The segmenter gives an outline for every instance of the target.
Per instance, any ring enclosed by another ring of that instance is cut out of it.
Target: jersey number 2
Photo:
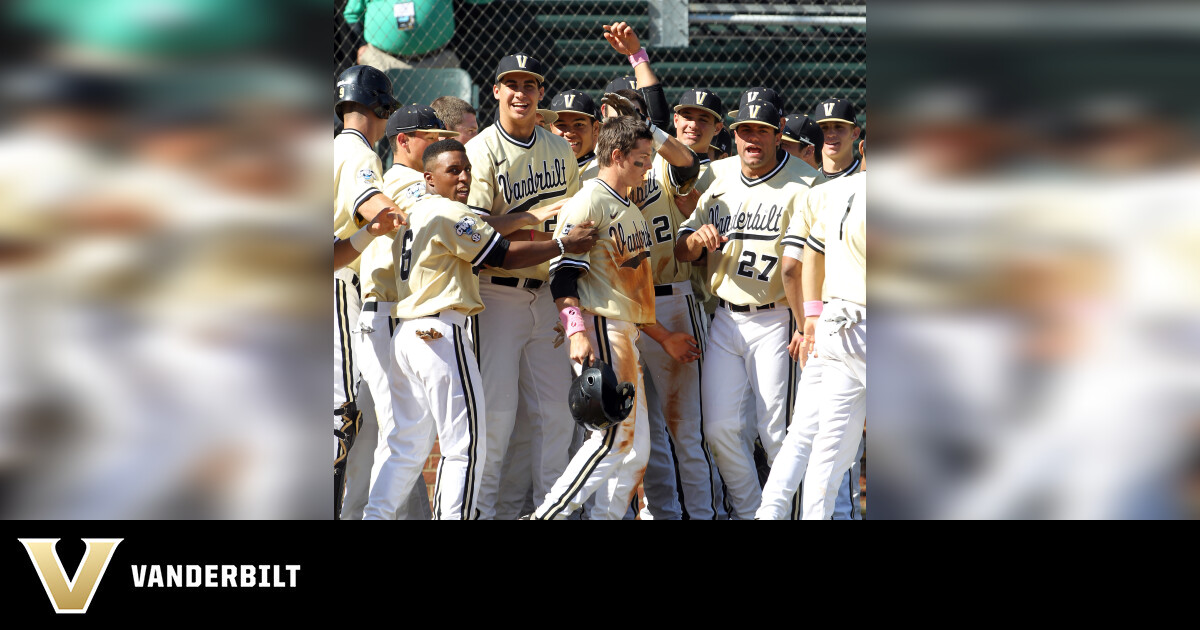
[[[738,263],[737,275],[768,282],[770,281],[770,274],[778,261],[777,257],[766,255],[761,256],[762,260],[768,263],[765,268],[756,278],[754,266],[756,262],[756,256],[754,252],[746,250],[743,254],[743,259]]]
[[[668,217],[664,215],[659,216],[654,218],[652,222],[656,227],[654,234],[657,243],[662,243],[671,240],[670,227]]]
[[[411,261],[412,255],[411,246],[413,239],[413,232],[407,229],[403,237],[402,250],[400,277],[402,281],[407,281],[411,270]]]

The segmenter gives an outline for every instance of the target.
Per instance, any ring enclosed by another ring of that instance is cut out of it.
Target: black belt
[[[654,287],[655,297],[669,296],[673,295],[673,287],[670,285],[657,285]]]
[[[728,303],[724,299],[719,299],[719,306],[726,308],[734,312],[749,312],[752,310],[765,310],[775,308],[775,303],[774,302],[755,307],[754,306],[740,305]]]
[[[536,290],[541,287],[544,283],[543,281],[534,279],[524,279],[523,282],[517,278],[491,276],[490,282],[494,284],[516,288],[519,287]]]
[[[362,310],[365,311],[374,312],[378,311],[378,303],[375,301],[371,301],[363,304]]]

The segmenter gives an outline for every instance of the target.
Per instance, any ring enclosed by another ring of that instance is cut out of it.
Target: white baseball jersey
[[[691,272],[691,263],[679,261],[674,255],[675,237],[685,218],[675,202],[679,187],[673,182],[670,171],[671,165],[660,155],[656,155],[652,163],[652,168],[645,174],[642,186],[631,190],[630,198],[641,210],[652,231],[651,258],[654,285],[663,285],[687,280]]]
[[[581,183],[588,180],[593,179],[598,175],[598,170],[599,166],[597,157],[594,153],[590,153],[582,157],[577,159],[577,163],[579,170]]]
[[[865,306],[866,302],[865,273],[865,208],[866,194],[865,173],[836,180],[825,185],[824,203],[807,240],[807,244],[825,255],[825,290],[828,297],[846,300]]]
[[[471,188],[467,204],[478,212],[495,216],[540,208],[575,194],[580,187],[580,174],[575,157],[566,140],[540,127],[536,127],[529,141],[516,140],[497,123],[486,128],[465,145],[472,168]],[[548,279],[548,265],[542,265],[514,270],[491,269],[484,272],[495,276],[538,279],[544,281]],[[553,217],[542,226],[542,231],[553,232],[556,223]]]
[[[346,129],[334,139],[334,236],[343,239],[348,238],[365,223],[358,210],[361,205],[373,196],[382,192],[380,188],[383,170],[381,161],[363,134],[355,129]],[[357,275],[359,268],[359,260],[347,266]]]
[[[609,318],[642,324],[651,324],[655,322],[654,297],[650,257],[652,235],[646,219],[630,200],[622,196],[600,178],[588,182],[579,193],[573,197],[561,211],[562,223],[555,236],[561,237],[575,225],[591,219],[602,236],[588,253],[580,254],[567,254],[554,259],[551,264],[552,272],[569,266],[584,271],[577,284],[581,307],[591,313]]]
[[[749,179],[739,171],[719,177],[699,199],[696,210],[684,223],[680,231],[680,238],[685,238],[705,224],[714,224],[720,233],[730,239],[718,251],[708,253],[707,270],[711,292],[731,304],[756,306],[785,301],[786,297],[779,267],[783,248],[782,237],[787,231],[793,215],[810,189],[811,183],[806,183],[800,161],[785,153],[783,158],[772,171],[758,178]]]

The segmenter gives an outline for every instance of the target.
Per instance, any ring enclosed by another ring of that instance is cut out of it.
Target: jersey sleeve
[[[809,195],[812,197],[811,222],[810,231],[805,244],[820,254],[825,254],[825,240],[824,205],[823,200],[825,195]]]
[[[678,239],[684,239],[689,234],[698,230],[707,222],[708,213],[703,211],[704,207],[709,200],[708,194],[702,194],[698,201],[695,210],[681,224],[679,228]]]
[[[485,222],[468,209],[460,205],[461,211],[439,214],[436,220],[436,238],[455,256],[470,263],[474,267],[480,264],[500,241],[500,235]]]
[[[423,178],[417,179],[411,175],[391,177],[390,172],[384,176],[383,192],[396,203],[400,209],[405,210],[425,192],[425,184]]]
[[[339,186],[339,191],[344,191],[346,195],[353,197],[351,212],[355,225],[359,227],[366,224],[366,220],[359,212],[360,207],[368,200],[378,194],[382,194],[382,165],[377,155],[372,152],[363,151],[354,159],[349,168],[343,171],[343,180]]]
[[[473,138],[466,146],[468,159],[472,170],[470,189],[468,197],[467,206],[478,215],[491,214],[495,192],[495,165],[485,143],[481,138],[477,143]]]
[[[787,230],[780,242],[784,247],[784,255],[798,260],[802,259],[802,252],[810,232],[814,214],[813,208],[814,200],[819,195],[811,189],[806,188],[805,191],[794,196],[790,204]]]
[[[589,220],[593,222],[597,228],[601,228],[604,217],[604,210],[598,206],[589,203],[588,195],[575,195],[567,203],[559,213],[559,223],[553,235],[557,238],[561,238],[577,225]],[[577,268],[582,272],[590,271],[590,253],[576,254],[568,253],[552,259],[549,270],[552,275],[560,268],[567,267]]]

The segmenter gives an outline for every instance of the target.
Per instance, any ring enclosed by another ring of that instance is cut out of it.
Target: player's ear
[[[500,91],[500,86],[498,83],[493,85],[493,95],[495,100],[499,100],[500,99],[499,95]]]
[[[539,101],[544,97],[546,90],[545,85],[543,84],[539,84]]]
[[[861,133],[861,128],[857,126],[856,125],[853,129],[852,136],[853,139],[858,139]]]

